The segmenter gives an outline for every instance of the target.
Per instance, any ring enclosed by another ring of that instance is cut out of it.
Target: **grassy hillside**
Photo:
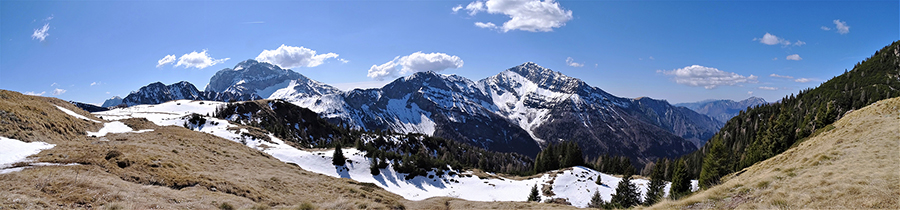
[[[861,109],[851,112],[813,137],[780,154],[723,178],[724,183],[684,199],[676,201],[667,201],[651,207],[655,209],[671,209],[675,208],[698,209],[707,208],[730,209],[774,209],[813,208],[856,209],[869,208],[900,209],[900,152],[900,97],[880,101]]]
[[[41,141],[57,145],[30,157],[35,161],[13,164],[23,170],[0,175],[0,209],[15,208],[58,208],[149,209],[153,208],[174,209],[215,209],[219,208],[256,209],[310,207],[324,209],[385,209],[506,208],[570,208],[562,205],[515,202],[474,202],[449,198],[434,198],[423,201],[410,201],[371,184],[317,174],[280,161],[267,154],[235,142],[204,133],[192,131],[180,126],[159,126],[142,118],[121,120],[135,130],[150,129],[154,131],[139,133],[113,133],[100,137],[87,136],[85,131],[98,131],[106,121],[95,117],[67,102],[53,98],[30,96],[0,89],[0,136],[7,137],[27,142]],[[96,123],[66,114],[54,104],[100,122]],[[75,164],[77,165],[54,166],[49,164]]]
[[[856,110],[880,100],[900,96],[900,40],[880,49],[872,56],[857,64],[850,70],[825,82],[813,89],[807,89],[783,98],[781,102],[757,106],[742,112],[727,122],[725,126],[700,150],[684,157],[691,175],[699,178],[701,186],[708,187],[719,182],[721,176],[744,168],[779,154],[828,125],[843,117],[851,110]]]

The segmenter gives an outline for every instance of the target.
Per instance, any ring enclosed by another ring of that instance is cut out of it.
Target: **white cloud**
[[[753,41],[758,41],[763,44],[770,45],[776,45],[780,44],[786,47],[787,46],[801,46],[806,44],[807,43],[800,40],[795,41],[797,42],[791,42],[783,38],[779,37],[776,36],[769,33],[767,33],[761,38],[754,38]]]
[[[54,83],[56,82],[53,83],[49,86],[54,87],[55,86],[59,86],[58,83]]]
[[[99,85],[102,83],[100,82],[93,82],[89,85],[92,86]]]
[[[849,28],[850,28],[846,23],[845,21],[840,21],[838,18],[837,20],[833,20],[834,25],[835,23],[835,28],[837,32],[841,34],[845,34],[849,33]]]
[[[214,59],[208,55],[207,50],[203,50],[203,51],[199,53],[195,51],[181,56],[175,66],[175,67],[182,66],[186,68],[190,68],[191,67],[201,69],[221,63],[223,63],[231,58],[218,59]]]
[[[32,35],[30,36],[34,39],[38,39],[42,42],[44,41],[47,36],[49,36],[48,29],[49,31],[49,23],[45,23],[43,27],[38,29],[35,29]]]
[[[831,28],[824,26],[819,27],[823,30],[828,31],[832,30],[831,29]]]
[[[52,91],[52,95],[59,95],[64,94],[67,90],[57,88]]]
[[[417,72],[431,71],[438,72],[451,68],[459,68],[463,66],[463,60],[457,56],[453,56],[442,53],[423,53],[419,51],[406,56],[397,56],[391,61],[389,61],[381,65],[373,65],[368,71],[367,76],[380,81],[388,78],[410,73]],[[396,67],[402,67],[399,69]]]
[[[718,86],[725,85],[735,85],[741,83],[756,83],[758,77],[753,75],[747,76],[740,75],[735,73],[722,71],[715,68],[697,65],[694,65],[669,71],[658,70],[657,72],[666,74],[667,75],[673,75],[676,83],[692,86],[702,86],[707,89],[712,89]]]
[[[44,19],[44,21],[49,21],[53,19],[54,17],[54,15],[52,15]]]
[[[169,64],[175,62],[176,58],[176,56],[174,55],[166,55],[165,57],[159,60],[158,59],[158,64],[156,67],[158,68],[164,65]]]
[[[655,60],[656,59],[652,56],[649,56],[650,61],[651,60]]]
[[[800,83],[804,83],[812,81],[812,79],[806,78],[799,78],[793,81]]]
[[[576,63],[572,57],[568,57],[566,60],[566,64],[569,66],[574,67],[583,67],[584,65],[584,63]]]
[[[22,93],[26,95],[37,96],[41,96],[47,92],[45,91],[43,91],[39,93],[37,93],[30,91],[26,91],[28,92]]]
[[[465,9],[469,11],[468,13],[470,16],[474,16],[475,15],[479,12],[487,10],[485,8],[484,2],[480,1],[475,1],[477,2],[472,2],[467,5]]]
[[[751,95],[753,94],[753,91],[747,91],[749,92],[746,94]]]
[[[771,60],[775,61],[773,60],[778,60],[778,58],[776,57]]]
[[[785,58],[788,60],[802,60],[802,58],[797,54],[791,54],[793,55],[789,55]]]
[[[469,15],[472,16],[485,11],[490,14],[502,14],[507,16],[511,19],[498,26],[489,22],[480,24],[476,23],[476,26],[483,28],[498,28],[503,32],[507,32],[513,30],[519,30],[533,32],[549,32],[556,28],[564,26],[566,22],[572,19],[572,11],[563,9],[559,3],[552,0],[488,0],[486,1],[477,1],[469,3],[464,9],[467,10]],[[452,8],[456,10],[459,6]],[[494,27],[486,27],[492,25]]]
[[[344,64],[348,63],[351,61],[342,58],[338,58],[337,60]]]
[[[458,5],[452,8],[452,12],[453,10],[452,14],[456,14],[459,10],[463,8],[462,5]]]
[[[310,49],[303,47],[287,46],[283,44],[275,50],[265,50],[258,55],[255,59],[260,62],[267,62],[281,67],[282,68],[311,67],[315,67],[324,63],[325,60],[332,58],[336,58],[340,55],[334,53],[316,54],[315,50]]]
[[[496,29],[498,27],[493,23],[489,22],[485,23],[481,22],[475,22],[474,25],[480,28]]]
[[[105,92],[106,94],[110,94],[110,92]]]
[[[768,76],[771,76],[769,77],[784,78],[788,79],[792,79],[795,77],[783,75],[774,74],[774,73]]]
[[[765,86],[761,86],[759,87],[758,88],[758,89],[765,90],[778,90],[778,88],[776,87],[769,87]]]

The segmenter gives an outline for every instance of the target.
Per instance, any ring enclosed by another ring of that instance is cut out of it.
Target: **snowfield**
[[[564,198],[577,207],[587,207],[594,192],[599,191],[604,200],[609,201],[614,193],[620,178],[598,172],[588,168],[579,166],[563,170],[551,171],[539,177],[521,180],[481,177],[474,175],[470,170],[449,176],[449,171],[438,177],[432,170],[427,177],[420,176],[406,180],[406,174],[397,172],[390,166],[380,171],[380,175],[374,176],[370,174],[370,159],[365,156],[365,152],[352,148],[343,149],[343,154],[348,160],[345,166],[332,165],[333,150],[311,151],[298,149],[269,134],[270,142],[252,138],[242,135],[247,130],[230,128],[235,126],[227,120],[208,118],[204,125],[189,125],[193,130],[209,133],[263,151],[284,162],[296,164],[306,170],[338,178],[347,178],[362,182],[373,183],[391,192],[410,200],[423,200],[431,197],[442,196],[452,197],[475,201],[525,201],[532,187],[537,185],[540,190],[544,185],[551,185],[554,196],[550,197],[541,195],[542,200],[553,198]],[[125,108],[93,113],[107,120],[114,120],[137,117],[145,118],[161,126],[176,125],[183,126],[191,113],[205,114],[214,112],[224,102],[178,100],[156,105],[139,105]],[[639,188],[642,195],[646,193],[649,181],[641,179],[633,179],[634,184]],[[602,179],[603,185],[594,184],[598,174]],[[692,189],[696,190],[697,182],[692,180]],[[664,188],[668,191],[669,185]]]
[[[14,163],[27,161],[27,157],[38,153],[42,150],[53,148],[55,145],[42,142],[35,142],[27,143],[14,139],[4,137],[0,137],[0,174],[8,173],[22,170],[22,167],[14,168],[10,168]]]
[[[154,131],[151,129],[147,129],[143,130],[135,131],[130,127],[121,122],[117,121],[105,123],[103,128],[102,128],[97,132],[93,132],[87,131],[87,135],[89,136],[102,137],[109,133],[141,133],[150,131]]]

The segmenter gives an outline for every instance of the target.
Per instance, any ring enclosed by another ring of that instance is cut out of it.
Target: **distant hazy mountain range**
[[[698,102],[688,103],[683,103],[673,104],[676,106],[680,106],[688,108],[701,114],[703,114],[713,118],[720,122],[726,122],[733,117],[738,115],[740,111],[745,110],[750,107],[766,104],[768,103],[762,98],[756,97],[751,97],[741,101],[725,100],[706,100]]]

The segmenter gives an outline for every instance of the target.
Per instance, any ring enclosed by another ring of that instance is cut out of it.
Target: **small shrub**
[[[236,209],[230,204],[226,202],[221,203],[218,207],[219,209],[224,210],[232,210]]]
[[[301,204],[295,209],[300,210],[314,210],[315,208],[316,207],[307,202],[305,202]]]

